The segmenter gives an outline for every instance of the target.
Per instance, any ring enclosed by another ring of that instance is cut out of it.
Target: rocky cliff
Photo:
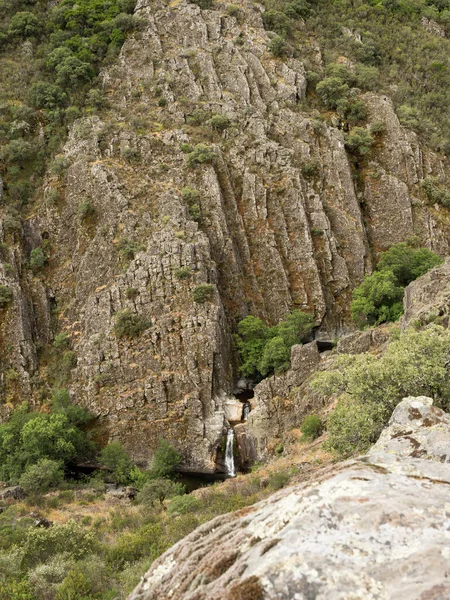
[[[449,168],[442,158],[421,146],[415,134],[401,127],[388,97],[369,93],[362,95],[369,111],[369,121],[385,124],[370,159],[362,164],[349,161],[338,119],[323,119],[309,104],[301,47],[293,58],[275,58],[267,49],[273,35],[262,27],[262,6],[244,0],[233,14],[219,1],[211,11],[183,1],[140,0],[136,12],[146,23],[123,47],[118,64],[101,73],[109,107],[101,114],[75,122],[63,152],[69,169],[62,175],[48,174],[34,209],[21,230],[3,221],[0,239],[9,243],[3,251],[1,282],[13,289],[13,305],[3,312],[1,325],[3,401],[12,402],[28,397],[38,404],[49,396],[48,349],[56,331],[68,333],[73,354],[65,368],[71,373],[67,384],[74,399],[98,416],[98,429],[105,437],[121,439],[137,459],[145,463],[161,436],[171,440],[183,451],[185,469],[213,471],[225,424],[224,406],[234,388],[237,375],[232,336],[237,320],[250,313],[274,323],[294,307],[313,312],[323,335],[334,335],[348,329],[350,291],[372,267],[373,254],[413,235],[438,253],[448,253],[448,210],[425,204],[419,183],[427,175],[442,175]],[[119,337],[113,327],[124,310],[147,323],[139,338]],[[40,278],[24,267],[32,249],[44,244],[49,260]],[[193,301],[193,291],[201,284],[212,284],[212,296],[202,303]],[[319,46],[314,53],[317,69],[323,65]],[[261,427],[272,427],[270,414]]]
[[[418,599],[442,600],[450,596],[450,585],[447,578],[449,513],[448,490],[450,479],[450,416],[433,406],[430,397],[405,398],[396,408],[388,426],[366,457],[347,462],[318,473],[314,481],[285,489],[253,507],[219,517],[201,527],[173,547],[155,563],[131,596],[130,600],[153,600],[171,598],[175,600],[237,599],[241,600],[329,598]]]

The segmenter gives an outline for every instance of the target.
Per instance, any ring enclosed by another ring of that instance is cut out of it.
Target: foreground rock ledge
[[[388,426],[367,456],[335,466],[320,473],[314,482],[284,489],[253,507],[221,516],[202,526],[177,544],[156,561],[128,600],[222,600],[275,600],[350,599],[442,600],[450,598],[450,416],[434,407],[430,398],[405,398],[396,409]]]

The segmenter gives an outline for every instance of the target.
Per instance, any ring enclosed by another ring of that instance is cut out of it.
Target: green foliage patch
[[[236,337],[236,341],[240,362],[240,371],[243,375],[258,380],[272,372],[280,372],[289,368],[291,347],[307,340],[314,325],[313,317],[299,310],[295,310],[275,327],[269,327],[260,319],[253,316],[245,317],[238,325],[238,333]]]
[[[354,290],[351,311],[354,322],[361,328],[370,325],[377,325],[384,322],[395,321],[403,314],[403,295],[405,286],[428,271],[429,269],[442,263],[442,258],[425,248],[415,248],[405,242],[394,245],[380,256],[376,271],[365,277],[362,283]]]
[[[344,456],[364,451],[377,440],[383,428],[388,421],[394,408],[404,397],[422,395],[432,397],[438,405],[448,411],[450,407],[450,387],[448,377],[447,365],[450,352],[450,331],[436,325],[432,325],[421,331],[409,330],[402,334],[398,340],[391,343],[385,353],[378,358],[370,354],[352,355],[343,355],[339,357],[336,370],[318,374],[311,385],[313,389],[327,395],[338,394],[340,398],[336,408],[328,420],[329,447]]]

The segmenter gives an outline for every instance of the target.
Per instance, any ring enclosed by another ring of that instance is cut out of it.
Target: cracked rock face
[[[151,457],[159,438],[166,437],[182,451],[185,469],[211,471],[226,423],[225,407],[238,377],[231,336],[238,320],[251,313],[274,325],[294,307],[312,312],[324,332],[333,336],[348,330],[351,291],[372,268],[372,255],[415,234],[423,244],[442,254],[449,252],[449,230],[444,207],[424,206],[420,198],[420,180],[430,174],[445,174],[446,162],[420,145],[416,135],[400,126],[389,97],[365,94],[370,122],[382,121],[385,129],[368,164],[356,176],[344,147],[343,132],[300,109],[306,98],[306,77],[300,47],[297,58],[277,59],[268,51],[269,35],[262,26],[261,7],[245,0],[239,4],[240,18],[228,15],[224,4],[217,3],[214,10],[204,10],[186,1],[139,0],[136,13],[146,20],[141,30],[125,42],[118,63],[101,73],[109,108],[101,115],[78,120],[71,128],[64,153],[70,164],[63,180],[48,174],[38,203],[22,234],[13,239],[1,226],[0,242],[8,241],[12,249],[0,257],[0,282],[13,290],[13,303],[0,324],[0,393],[2,417],[8,403],[26,398],[39,402],[39,348],[51,342],[54,329],[68,333],[78,362],[68,385],[73,399],[95,413],[103,439],[119,439],[143,465]],[[305,413],[296,409],[274,427],[279,391],[270,385],[261,390],[261,404],[267,405],[258,424],[258,453],[272,437]],[[138,339],[118,339],[114,331],[117,314],[129,310],[152,324]],[[30,252],[45,239],[51,249],[44,282],[24,268]],[[214,151],[214,161],[189,168],[185,151],[203,142]],[[207,283],[214,287],[211,300],[201,305],[192,301],[195,286]],[[228,118],[229,127],[219,133],[208,124],[211,114]],[[188,186],[198,192],[194,210],[181,192]]]
[[[318,473],[315,482],[286,488],[253,507],[217,518],[196,530],[157,560],[128,600],[229,600],[236,599],[306,600],[312,598],[323,600],[351,598],[381,600],[443,600],[450,597],[448,575],[450,516],[449,492],[450,486],[450,416],[433,407],[431,398],[406,398],[397,407],[388,426],[367,456],[334,466]]]

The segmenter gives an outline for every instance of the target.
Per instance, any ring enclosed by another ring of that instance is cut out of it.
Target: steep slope
[[[142,30],[125,42],[118,64],[101,73],[109,107],[99,116],[81,119],[73,125],[63,154],[70,164],[65,175],[49,174],[23,232],[8,232],[3,221],[2,241],[7,242],[1,282],[13,290],[13,305],[3,313],[1,337],[3,345],[3,400],[28,397],[39,403],[59,378],[47,379],[49,364],[63,358],[36,351],[51,342],[55,329],[68,333],[73,353],[63,365],[74,400],[90,408],[98,417],[98,432],[120,440],[144,463],[162,436],[172,441],[182,450],[187,470],[213,470],[225,425],[224,402],[233,390],[237,374],[232,336],[237,320],[250,313],[274,323],[293,307],[313,312],[324,336],[344,332],[349,326],[349,303],[352,289],[372,267],[373,254],[413,235],[440,254],[448,253],[448,210],[425,204],[419,184],[424,177],[442,175],[448,168],[444,159],[420,145],[417,135],[401,127],[388,97],[369,93],[362,96],[369,109],[369,123],[384,122],[370,159],[357,164],[349,160],[338,118],[320,119],[317,110],[308,110],[306,73],[299,47],[297,57],[275,58],[268,49],[273,35],[264,30],[261,5],[242,1],[235,16],[220,2],[210,11],[186,2],[140,1],[135,12],[147,21]],[[31,249],[45,243],[50,257],[41,279],[22,267]],[[120,337],[114,327],[125,311],[143,327],[138,338]],[[204,302],[194,302],[195,288],[210,283]],[[317,64],[323,61],[317,47]]]

